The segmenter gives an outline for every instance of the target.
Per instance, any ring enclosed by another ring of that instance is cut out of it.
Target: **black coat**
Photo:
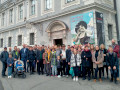
[[[69,62],[70,62],[71,56],[71,51],[72,50],[68,49],[66,51],[66,61]]]
[[[91,65],[92,59],[92,55],[90,51],[84,51],[81,53],[82,65],[84,67],[91,67],[92,63]],[[89,60],[86,59],[87,57],[88,59]],[[85,57],[84,58],[84,56],[85,56]]]
[[[31,52],[29,49],[27,56],[27,60],[30,60],[28,61],[33,62],[35,59],[35,54],[33,50]]]
[[[113,53],[111,56],[108,52],[106,56],[107,66],[114,67],[114,66],[118,67],[118,58],[116,53]]]
[[[37,52],[37,60],[39,60],[39,61],[43,59],[43,52],[44,54],[43,50],[40,51],[39,49]]]

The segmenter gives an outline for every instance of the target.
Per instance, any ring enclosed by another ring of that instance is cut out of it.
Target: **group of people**
[[[40,75],[46,74],[46,76],[54,76],[59,78],[63,76],[69,77],[71,74],[73,81],[78,81],[78,77],[82,77],[83,81],[84,80],[87,78],[89,80],[91,80],[91,78],[94,78],[94,82],[96,82],[98,74],[99,71],[99,81],[102,82],[102,75],[103,77],[105,76],[104,71],[105,69],[106,71],[107,78],[109,78],[109,69],[111,73],[111,80],[109,81],[113,82],[114,79],[116,84],[119,77],[119,69],[120,51],[120,46],[116,44],[114,38],[112,41],[112,45],[110,45],[108,49],[105,49],[105,48],[104,44],[94,46],[93,44],[80,45],[76,45],[72,46],[68,45],[67,48],[65,45],[59,46],[61,45],[56,45],[49,47],[51,46],[47,46],[41,45],[43,46],[36,45],[32,47],[25,44],[23,44],[23,48],[21,50],[15,46],[13,52],[10,47],[9,51],[7,51],[7,47],[4,47],[4,51],[1,53],[0,58],[1,61],[3,66],[2,71],[2,76],[4,77],[6,76],[5,71],[6,73],[6,69],[8,66],[8,78],[9,78],[13,77],[11,76],[14,71],[14,63],[16,60],[20,60],[23,61],[24,65],[24,71],[30,73],[30,75],[35,73],[36,72]]]

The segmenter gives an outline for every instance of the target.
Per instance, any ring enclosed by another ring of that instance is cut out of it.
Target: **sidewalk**
[[[101,83],[97,81],[95,84],[92,79],[91,81],[85,80],[84,82],[80,77],[79,82],[73,82],[73,81],[70,76],[69,78],[63,77],[59,79],[56,77],[47,77],[44,75],[40,75],[39,77],[39,75],[35,73],[34,75],[29,75],[29,73],[26,73],[26,77],[27,75],[26,79],[19,78],[15,78],[9,79],[7,77],[3,78],[0,76],[0,81],[1,79],[4,89],[5,90],[89,90],[87,89],[92,90],[119,90],[120,88],[120,83],[117,85],[113,84],[115,83],[110,83],[109,80],[105,80]],[[1,71],[1,61],[0,63],[0,73]],[[2,90],[1,88],[0,90]]]

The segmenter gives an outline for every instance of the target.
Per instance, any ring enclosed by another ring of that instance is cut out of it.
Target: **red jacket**
[[[115,47],[113,51],[116,53],[117,53],[118,58],[120,58],[120,46],[119,45],[115,45]]]

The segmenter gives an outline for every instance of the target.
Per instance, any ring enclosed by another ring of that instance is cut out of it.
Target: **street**
[[[85,80],[84,82],[80,77],[79,82],[73,82],[73,81],[70,76],[69,78],[64,77],[60,78],[60,79],[56,77],[47,77],[44,75],[40,75],[40,76],[36,73],[33,75],[28,74],[30,73],[26,73],[27,77],[24,79],[20,77],[13,78],[9,79],[7,77],[3,78],[0,75],[0,79],[2,82],[2,86],[3,84],[4,90],[86,90],[88,90],[86,89],[93,90],[119,90],[120,86],[120,81],[117,85],[113,83],[109,83],[111,82],[108,80],[103,80],[103,81],[101,84],[98,80],[95,84],[92,79],[91,81]],[[0,72],[1,70],[1,66],[2,66],[0,62]],[[0,90],[3,90],[3,89],[1,89],[1,83],[0,85]]]

